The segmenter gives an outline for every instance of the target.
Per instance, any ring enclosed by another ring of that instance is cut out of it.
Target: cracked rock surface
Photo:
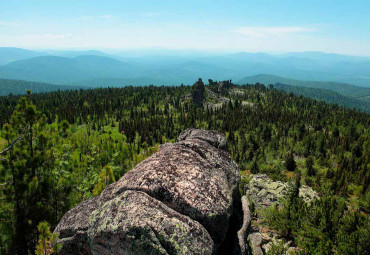
[[[239,173],[237,165],[233,162],[227,150],[226,137],[215,131],[187,129],[179,137],[177,143],[161,146],[159,151],[139,164],[115,183],[110,185],[98,196],[83,202],[66,213],[54,231],[60,234],[59,241],[63,246],[61,254],[174,254],[219,254],[226,243],[234,238],[229,236],[237,233],[230,230],[230,222],[235,213],[235,201],[239,201],[238,195]]]

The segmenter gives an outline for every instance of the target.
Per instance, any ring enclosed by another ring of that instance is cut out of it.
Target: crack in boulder
[[[60,234],[59,242],[64,245],[60,254],[224,254],[219,252],[229,246],[224,243],[236,239],[236,230],[229,231],[235,228],[238,217],[234,217],[236,208],[235,203],[238,199],[239,170],[226,150],[227,146],[225,136],[215,131],[188,129],[179,135],[178,142],[161,146],[159,151],[139,164],[115,183],[107,186],[100,196],[85,201],[65,214],[55,230]]]

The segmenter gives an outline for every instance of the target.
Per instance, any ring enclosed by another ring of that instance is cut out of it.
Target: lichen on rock
[[[198,222],[193,220],[188,217],[178,213],[159,201],[142,192],[127,190],[119,196],[109,201],[90,215],[90,225],[88,233],[91,248],[94,254],[147,254],[149,250],[151,254],[186,254],[190,251],[194,254],[212,254],[213,250],[212,240],[209,234]]]
[[[139,164],[115,183],[108,186],[99,196],[86,201],[66,213],[54,231],[60,233],[59,242],[63,244],[61,254],[216,254],[225,247],[226,242],[236,239],[236,231],[231,231],[230,221],[237,222],[235,214],[240,197],[238,197],[239,171],[237,166],[232,160],[228,152],[225,136],[215,131],[189,129],[180,134],[177,143],[161,146],[159,151]]]

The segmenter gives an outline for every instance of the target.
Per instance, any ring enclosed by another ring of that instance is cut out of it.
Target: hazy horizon
[[[0,46],[0,48],[8,48],[21,49],[45,53],[52,55],[52,53],[65,52],[91,52],[95,51],[104,53],[108,55],[120,54],[127,53],[136,56],[148,56],[152,55],[173,56],[187,56],[186,53],[195,54],[200,54],[199,57],[206,56],[220,56],[234,54],[265,54],[273,56],[278,56],[287,54],[302,53],[318,53],[340,55],[346,56],[359,57],[370,58],[370,55],[366,55],[346,54],[337,52],[323,51],[312,51],[308,50],[296,51],[254,51],[232,50],[217,50],[195,49],[176,49],[156,47],[142,48],[98,48],[100,47],[92,48],[82,48],[78,47],[72,48],[47,48],[25,47]],[[193,57],[193,54],[188,56]]]
[[[184,2],[162,1],[122,1],[114,0],[106,2],[92,0],[84,1],[65,1],[23,0],[11,2],[1,0],[0,5],[0,47],[15,47],[36,50],[90,50],[113,51],[151,51],[156,50],[181,51],[185,50],[213,53],[234,53],[241,52],[277,54],[292,52],[316,51],[356,56],[370,56],[370,37],[368,13],[370,1],[320,1],[316,0],[307,2],[290,0],[281,2],[269,0],[263,1],[196,1],[192,0]]]

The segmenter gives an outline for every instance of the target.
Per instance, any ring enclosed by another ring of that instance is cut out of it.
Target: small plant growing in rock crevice
[[[239,190],[241,197],[244,195],[245,195],[245,187],[249,182],[251,178],[249,177],[245,177],[243,178],[242,178],[239,184]]]

